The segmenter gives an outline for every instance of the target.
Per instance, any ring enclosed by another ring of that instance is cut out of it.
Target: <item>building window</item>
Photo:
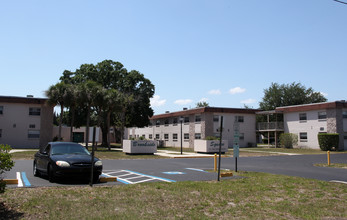
[[[347,140],[347,135],[345,135],[344,138],[344,140]],[[0,130],[0,139],[1,137],[1,128]]]
[[[132,135],[129,135],[129,140],[131,140],[132,139]]]
[[[40,116],[41,109],[39,108],[29,108],[29,115],[38,116]]]
[[[201,133],[195,133],[195,139],[201,139]]]
[[[321,120],[325,120],[327,117],[326,112],[318,112],[318,119]]]
[[[149,127],[151,128],[153,125],[152,121],[149,122]]]
[[[244,116],[235,116],[235,121],[241,123],[245,122],[244,121]]]
[[[200,123],[201,121],[201,115],[196,115],[195,117],[195,121],[196,123]]]
[[[164,124],[165,126],[169,126],[169,119],[165,119]]]
[[[347,111],[343,111],[343,118],[347,119]],[[1,114],[1,110],[0,108],[0,112]],[[1,106],[0,105],[0,107],[1,107]]]
[[[244,133],[239,133],[239,140],[244,140]]]
[[[159,127],[160,125],[160,120],[156,120],[156,127]]]
[[[184,139],[185,141],[189,140],[189,133],[184,133]]]
[[[178,118],[174,118],[173,121],[173,125],[176,126],[177,126],[178,122]]]
[[[299,134],[300,138],[300,142],[307,142],[308,141],[307,132],[302,132]]]
[[[219,116],[218,115],[214,115],[213,118],[214,123],[215,122],[219,122]]]
[[[307,120],[307,114],[305,113],[301,113],[300,112],[299,117],[300,122],[306,122]]]
[[[169,140],[169,134],[164,134],[164,140]]]
[[[190,122],[189,117],[184,117],[184,123],[189,123]]]
[[[173,141],[177,141],[178,137],[178,136],[177,133],[173,134]]]
[[[152,141],[153,135],[151,134],[149,134],[149,139],[151,139]]]
[[[2,129],[0,129],[0,139],[2,136]]]
[[[0,106],[0,115],[3,115],[3,106]]]
[[[29,127],[30,128],[32,129],[36,127],[35,124],[30,124]]]
[[[160,134],[156,134],[155,137],[156,140],[159,140],[160,138]]]
[[[31,139],[36,139],[40,138],[40,131],[38,130],[29,130],[28,133],[28,138]]]

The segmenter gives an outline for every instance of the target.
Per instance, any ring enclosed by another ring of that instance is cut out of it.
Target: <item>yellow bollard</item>
[[[216,173],[217,169],[217,155],[215,152],[214,157],[214,170]]]
[[[329,167],[331,163],[330,162],[330,151],[327,151],[327,157],[328,161],[328,165]]]

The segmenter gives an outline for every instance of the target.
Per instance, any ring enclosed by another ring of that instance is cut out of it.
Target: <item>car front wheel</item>
[[[39,177],[40,175],[39,171],[37,169],[36,161],[34,161],[33,166],[33,174],[35,177]]]

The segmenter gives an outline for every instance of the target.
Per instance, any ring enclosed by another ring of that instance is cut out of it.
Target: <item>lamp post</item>
[[[180,130],[181,128],[181,156],[183,153],[183,144],[182,129],[182,124],[184,119],[182,118],[184,117],[180,117],[179,119],[181,127]]]

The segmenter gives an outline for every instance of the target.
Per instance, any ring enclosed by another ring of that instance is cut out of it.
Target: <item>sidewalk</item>
[[[211,158],[215,156],[212,154],[205,154],[190,152],[183,152],[182,156],[181,153],[177,151],[163,150],[157,150],[157,154],[156,152],[155,155],[167,157],[174,158]]]

